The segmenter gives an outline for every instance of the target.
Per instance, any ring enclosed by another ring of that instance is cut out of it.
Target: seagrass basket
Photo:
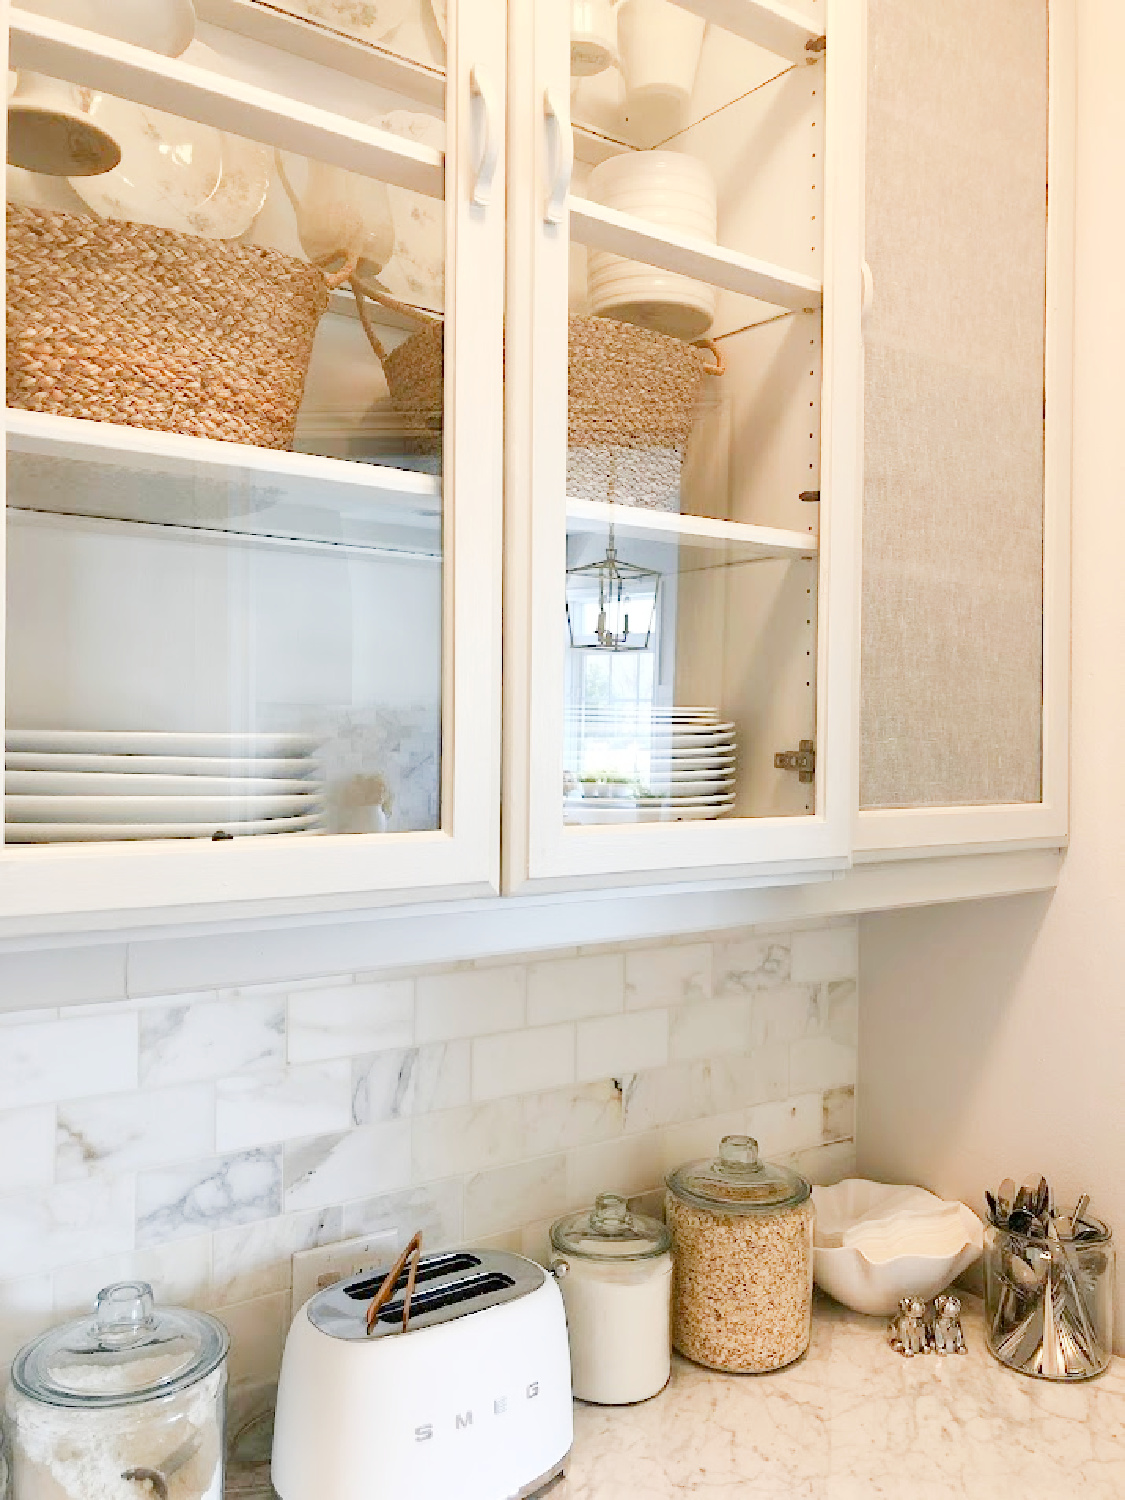
[[[281,449],[290,448],[318,323],[329,302],[324,272],[308,263],[270,249],[199,238],[138,223],[110,221],[13,205],[7,209],[7,403],[13,407]]]
[[[714,344],[690,345],[670,336],[603,317],[574,315],[569,318],[567,492],[572,496],[673,510],[678,508],[680,472],[702,384],[708,375],[720,376],[725,366]],[[357,294],[365,329],[383,368],[394,407],[401,417],[404,433],[432,452],[440,441],[443,387],[442,324],[433,322],[389,352],[379,342]]]

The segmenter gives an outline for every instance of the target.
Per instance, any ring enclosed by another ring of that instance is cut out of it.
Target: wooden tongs
[[[413,1236],[371,1300],[366,1314],[366,1330],[368,1337],[374,1332],[379,1314],[393,1296],[399,1279],[408,1261],[410,1262],[410,1269],[403,1302],[402,1333],[407,1329],[422,1247],[422,1232],[418,1231]]]

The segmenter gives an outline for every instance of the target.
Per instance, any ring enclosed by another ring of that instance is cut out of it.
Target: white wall
[[[1125,475],[1120,451],[1125,405],[1125,287],[1121,249],[1125,236],[1125,95],[1118,72],[1125,45],[1125,7],[1117,0],[1079,0],[1077,339],[1074,493],[1074,573],[1071,847],[1057,894],[868,917],[861,923],[861,1023],[858,1132],[860,1169],[865,1175],[920,1182],[979,1206],[984,1186],[1005,1176],[1045,1172],[1064,1200],[1088,1190],[1095,1209],[1125,1237],[1125,785],[1120,759],[1125,739]],[[1117,1344],[1125,1351],[1125,1294],[1118,1297]]]

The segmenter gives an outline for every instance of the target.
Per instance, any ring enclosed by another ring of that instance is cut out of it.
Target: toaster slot
[[[453,1252],[426,1257],[420,1260],[416,1276],[416,1285],[473,1270],[482,1265],[479,1258],[467,1252]],[[349,1284],[344,1289],[346,1296],[353,1300],[367,1302],[380,1290],[386,1279],[385,1274],[375,1274]],[[395,1291],[405,1290],[409,1279],[409,1271],[405,1270],[396,1280]],[[420,1299],[416,1296],[413,1300],[414,1308],[420,1307]],[[399,1317],[402,1309],[399,1303]]]
[[[419,1318],[429,1313],[482,1298],[490,1294],[506,1290],[515,1285],[514,1279],[501,1272],[494,1271],[472,1276],[414,1295],[410,1305],[410,1318]],[[378,1323],[402,1322],[405,1301],[398,1299],[387,1304],[378,1315]]]

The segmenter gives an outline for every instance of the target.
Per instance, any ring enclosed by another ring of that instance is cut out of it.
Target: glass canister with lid
[[[785,1366],[804,1354],[810,1339],[813,1277],[813,1208],[810,1185],[794,1171],[760,1161],[757,1144],[750,1136],[725,1136],[717,1158],[686,1164],[667,1175],[667,1210],[675,1267],[673,1293],[673,1342],[678,1351],[702,1365],[731,1372],[764,1372]]]
[[[6,1404],[12,1500],[221,1500],[223,1489],[223,1439],[229,1336],[217,1318],[185,1309],[155,1307],[151,1288],[141,1281],[110,1285],[99,1292],[94,1314],[50,1330],[20,1350],[13,1365]]]
[[[558,1279],[565,1304],[571,1350],[573,1395],[588,1402],[613,1405],[640,1402],[662,1391],[670,1375],[671,1258],[669,1229],[657,1220],[630,1211],[624,1197],[602,1193],[593,1207],[557,1220],[551,1230],[552,1270]]]

